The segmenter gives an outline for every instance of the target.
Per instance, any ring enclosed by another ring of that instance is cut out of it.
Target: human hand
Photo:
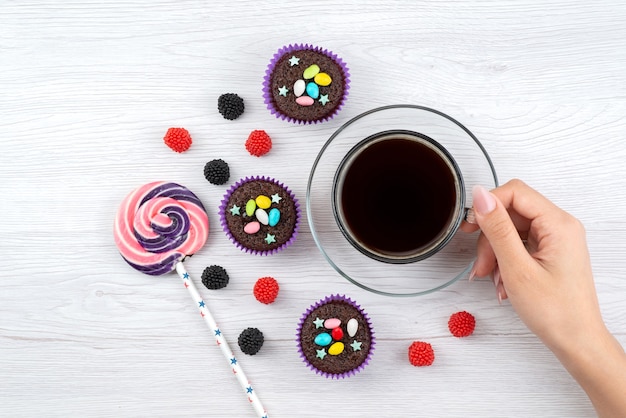
[[[481,229],[477,247],[477,257],[471,275],[482,276],[492,275],[500,301],[507,297],[523,322],[550,348],[586,392],[600,417],[626,417],[626,355],[622,347],[607,329],[602,318],[595,289],[584,227],[578,220],[555,205],[536,191],[519,180],[513,180],[490,192],[478,185],[473,191],[473,206],[478,226],[465,223],[461,228],[469,232]]]
[[[479,186],[474,188],[473,195],[475,216],[478,225],[463,224],[464,231],[474,231],[480,226],[481,232],[477,246],[477,258],[471,274],[481,277],[492,274],[499,300],[508,298],[523,322],[552,350],[557,350],[605,330],[596,295],[584,228],[578,220],[555,205],[539,193],[519,180],[513,180],[490,192]]]

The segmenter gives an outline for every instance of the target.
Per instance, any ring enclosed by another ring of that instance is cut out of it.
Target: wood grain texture
[[[589,2],[552,0],[454,1],[356,1],[303,3],[294,1],[74,1],[37,0],[0,2],[0,180],[4,267],[0,275],[0,415],[10,417],[125,416],[254,416],[191,301],[174,275],[152,279],[132,271],[119,257],[111,235],[116,206],[131,189],[150,180],[166,179],[182,183],[198,194],[209,210],[211,233],[205,248],[185,264],[197,283],[204,267],[216,263],[227,268],[232,282],[219,292],[200,289],[271,416],[468,416],[594,416],[589,400],[546,348],[523,326],[508,303],[499,306],[491,282],[460,282],[430,296],[394,299],[373,295],[346,282],[322,259],[305,219],[295,245],[274,257],[260,258],[240,253],[221,232],[216,209],[226,188],[210,185],[201,172],[208,160],[221,157],[230,163],[232,180],[251,174],[271,175],[286,183],[304,203],[309,170],[321,146],[342,123],[372,107],[398,103],[419,104],[444,111],[471,129],[491,155],[501,181],[519,176],[582,220],[586,226],[600,301],[608,327],[626,344],[626,281],[623,260],[626,252],[625,191],[626,131],[626,4],[609,0]],[[309,126],[292,125],[270,116],[261,99],[261,82],[268,60],[281,45],[296,42],[316,43],[337,53],[350,65],[351,87],[347,105],[332,122]],[[326,381],[302,366],[293,341],[298,317],[311,303],[330,293],[345,293],[358,301],[373,319],[379,341],[372,363],[359,375],[343,381]],[[459,340],[448,335],[447,316],[462,308],[475,314],[479,325],[471,338]],[[430,369],[414,369],[405,358],[408,345],[416,339],[432,342],[438,359]],[[236,121],[225,121],[215,109],[218,95],[235,91],[246,100],[246,114]],[[260,328],[267,340],[258,356],[244,356],[235,345],[239,332],[250,325]],[[263,306],[251,296],[256,278],[272,274],[282,285],[277,303]],[[275,141],[271,153],[259,159],[248,155],[242,145],[251,129],[265,129]],[[195,139],[190,151],[178,155],[166,148],[161,139],[169,126],[185,126]]]

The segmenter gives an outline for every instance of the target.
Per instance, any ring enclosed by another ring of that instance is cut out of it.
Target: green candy
[[[320,68],[317,64],[313,64],[304,70],[303,74],[303,78],[308,80],[313,78],[320,72]]]
[[[251,199],[246,203],[246,213],[249,217],[250,216],[254,215],[256,208],[256,204],[255,200]]]

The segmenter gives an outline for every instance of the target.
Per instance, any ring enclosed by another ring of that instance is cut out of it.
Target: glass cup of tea
[[[467,211],[465,207],[465,189],[462,174],[452,155],[439,143],[423,134],[406,130],[389,130],[372,134],[355,145],[340,163],[333,181],[333,210],[340,230],[354,248],[371,258],[388,263],[409,263],[426,259],[441,250],[455,235]]]
[[[414,296],[428,294],[446,287],[468,274],[475,258],[477,233],[469,234],[458,231],[462,221],[470,218],[472,202],[471,190],[473,186],[497,187],[498,181],[491,159],[478,139],[459,121],[437,110],[417,105],[392,105],[372,109],[356,116],[337,129],[321,148],[313,164],[307,185],[306,202],[306,215],[314,241],[325,259],[338,274],[363,289],[385,296]]]

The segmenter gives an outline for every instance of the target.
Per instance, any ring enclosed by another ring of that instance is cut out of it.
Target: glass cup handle
[[[476,224],[475,213],[473,208],[465,208],[464,220],[469,223],[472,224]]]

